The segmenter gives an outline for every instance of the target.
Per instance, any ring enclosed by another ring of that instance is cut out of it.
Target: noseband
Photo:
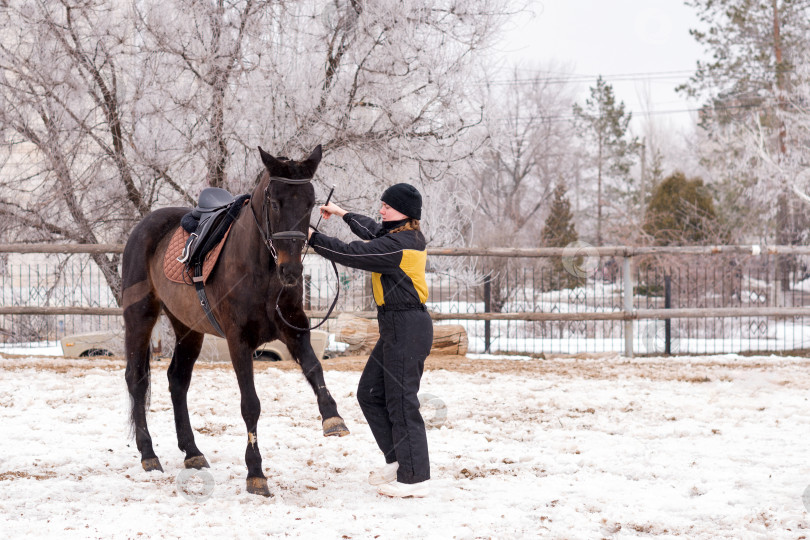
[[[272,240],[299,240],[306,241],[307,237],[305,233],[295,230],[273,232],[267,208],[268,191],[272,180],[293,185],[303,185],[311,182],[312,177],[303,179],[293,179],[271,176],[265,189],[262,204],[262,214],[265,225],[265,229],[261,226],[252,204],[250,206],[253,217],[265,245],[278,267],[278,254]],[[339,297],[340,287],[336,287],[337,292],[334,300],[322,321],[316,325],[308,328],[301,328],[292,324],[285,319],[279,307],[279,300],[286,287],[281,286],[275,302],[275,310],[282,322],[292,329],[299,331],[309,331],[319,327],[325,323],[334,309]],[[335,263],[330,261],[333,267],[336,277],[339,282],[339,275]],[[302,220],[309,217],[305,215]]]

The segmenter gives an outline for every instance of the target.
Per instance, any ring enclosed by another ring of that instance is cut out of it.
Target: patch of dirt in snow
[[[23,479],[28,479],[43,480],[56,477],[56,473],[51,471],[47,471],[40,473],[31,473],[23,471],[8,471],[0,473],[0,482],[5,481]]]
[[[617,354],[588,354],[555,356],[543,359],[478,358],[450,355],[430,355],[426,361],[425,370],[442,370],[461,373],[508,374],[539,376],[549,375],[604,380],[636,377],[660,381],[678,381],[697,384],[731,380],[735,371],[767,372],[777,368],[800,365],[810,368],[810,358],[769,356],[751,357],[732,355],[723,356],[661,357],[626,358]],[[123,359],[106,357],[88,359],[48,357],[34,359],[26,356],[0,355],[1,370],[15,370],[33,367],[61,373],[69,372],[74,376],[84,376],[83,369],[119,370],[126,368]],[[368,356],[346,356],[322,360],[323,370],[348,371],[363,371]],[[300,371],[300,366],[293,361],[255,361],[253,371],[260,372],[273,369],[287,371]],[[198,362],[194,370],[211,370],[230,369],[230,362]],[[810,382],[796,378],[785,378],[775,384],[810,388]],[[171,359],[163,358],[151,362],[152,369],[167,368]]]

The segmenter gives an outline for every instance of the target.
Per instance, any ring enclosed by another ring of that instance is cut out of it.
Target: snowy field
[[[277,364],[257,364],[257,385],[263,408],[258,434],[273,498],[266,499],[245,493],[245,435],[235,378],[228,364],[199,364],[192,381],[189,403],[198,443],[213,467],[199,475],[182,475],[182,454],[177,450],[164,361],[154,363],[150,426],[165,473],[144,473],[134,443],[128,439],[127,400],[121,360],[70,360],[42,357],[0,357],[0,529],[2,537],[177,538],[240,537],[379,538],[805,538],[810,522],[802,497],[810,481],[810,359],[729,356],[626,359],[610,354],[541,360],[483,358],[446,361],[430,358],[421,392],[435,396],[424,406],[432,461],[433,495],[425,500],[395,500],[379,496],[364,482],[369,468],[383,464],[353,396],[359,374],[351,363],[327,360],[327,382],[353,434],[337,439],[322,437],[314,397],[299,371]]]

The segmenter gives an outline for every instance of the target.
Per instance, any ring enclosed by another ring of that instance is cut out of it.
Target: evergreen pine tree
[[[676,171],[657,186],[647,207],[644,227],[644,231],[655,239],[655,245],[694,245],[716,240],[719,233],[715,209],[711,195],[700,178],[687,179],[682,172]]]
[[[590,98],[586,99],[584,108],[576,103],[573,108],[577,133],[582,137],[588,148],[587,154],[596,176],[597,191],[596,212],[596,241],[599,246],[602,242],[603,208],[605,204],[605,188],[610,187],[609,180],[613,179],[612,194],[626,197],[630,194],[632,181],[629,174],[633,159],[633,153],[638,144],[637,139],[629,136],[629,125],[632,115],[621,101],[617,102],[611,85],[607,83],[599,76],[594,87],[590,87]]]
[[[565,183],[561,182],[555,188],[549,214],[545,222],[541,235],[542,245],[546,247],[565,247],[579,239],[575,228],[569,200],[566,195],[567,189]],[[557,287],[572,288],[580,284],[581,278],[565,268],[562,257],[554,257],[552,261],[553,281]],[[572,264],[577,267],[581,266],[583,257],[578,257]]]

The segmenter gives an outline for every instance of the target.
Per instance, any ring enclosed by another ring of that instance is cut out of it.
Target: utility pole
[[[776,83],[778,127],[778,162],[781,164],[785,162],[786,154],[786,126],[783,118],[779,117],[781,111],[785,111],[785,70],[783,60],[781,37],[781,25],[779,15],[778,0],[772,0],[773,16],[773,36],[774,56],[776,63]],[[792,245],[793,237],[790,216],[789,200],[785,178],[781,178],[781,187],[777,200],[777,243],[781,245]],[[782,292],[790,290],[790,278],[791,256],[783,255],[777,258],[777,278],[780,282]]]
[[[640,196],[642,219],[646,206],[646,137],[643,137],[641,144],[641,161],[640,184]]]
[[[577,164],[576,163],[575,186],[575,212],[578,218],[580,214],[580,192],[581,170],[581,163],[578,154],[576,158]]]
[[[602,161],[603,157],[603,136],[600,132],[598,143],[597,172],[597,236],[596,240],[597,246],[602,246],[602,171],[603,165]]]

